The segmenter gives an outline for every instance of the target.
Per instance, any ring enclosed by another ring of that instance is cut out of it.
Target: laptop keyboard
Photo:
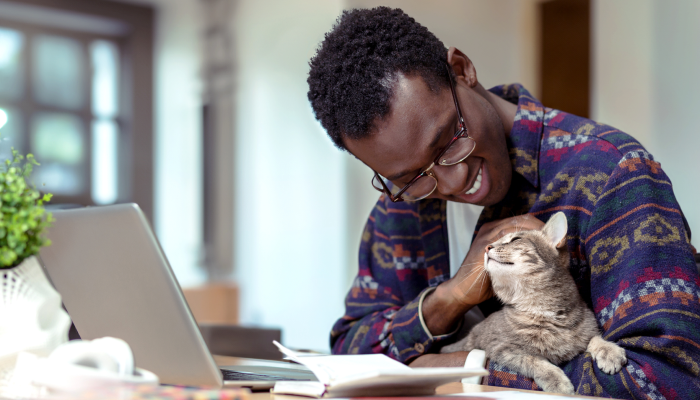
[[[221,370],[223,377],[225,381],[288,381],[307,381],[310,379],[296,379],[292,378],[273,375],[262,374],[258,374],[246,372],[242,372],[227,370]]]

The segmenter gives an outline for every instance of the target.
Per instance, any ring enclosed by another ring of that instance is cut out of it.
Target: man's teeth
[[[475,193],[479,190],[481,186],[482,176],[482,170],[480,167],[478,174],[474,183],[471,189],[464,194],[470,195]]]

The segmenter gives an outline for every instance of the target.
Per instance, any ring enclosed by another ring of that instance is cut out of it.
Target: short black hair
[[[308,98],[316,116],[338,148],[346,150],[342,138],[359,139],[368,135],[377,119],[385,116],[390,110],[390,100],[398,72],[405,74],[419,74],[434,93],[449,85],[447,63],[447,48],[435,35],[401,10],[384,7],[370,9],[356,9],[343,12],[330,32],[328,32],[310,63]]]

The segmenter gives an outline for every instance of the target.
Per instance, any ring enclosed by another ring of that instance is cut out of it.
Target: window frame
[[[105,1],[81,0],[2,0],[6,3],[15,3],[116,19],[130,26],[129,32],[121,36],[75,31],[20,22],[0,17],[0,26],[20,31],[25,34],[25,43],[31,43],[31,38],[38,34],[53,34],[77,40],[88,50],[90,41],[102,39],[115,43],[119,49],[119,113],[112,119],[119,128],[118,150],[118,197],[116,202],[137,202],[149,220],[153,222],[153,174],[154,170],[153,103],[154,13],[151,7]],[[18,101],[4,100],[0,102],[20,109],[24,115],[24,130],[23,147],[30,150],[31,117],[36,111],[63,112],[75,114],[84,122],[85,168],[85,190],[80,196],[55,195],[52,204],[68,203],[84,205],[94,205],[92,198],[92,122],[98,119],[92,112],[92,71],[89,51],[85,53],[84,64],[87,68],[84,78],[85,104],[81,110],[70,110],[39,104],[33,100],[31,51],[29,46],[24,46],[22,55],[24,64],[24,98]]]

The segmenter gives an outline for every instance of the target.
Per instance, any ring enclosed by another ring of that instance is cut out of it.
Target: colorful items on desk
[[[108,400],[112,399],[127,400],[249,400],[249,396],[250,392],[246,389],[213,389],[171,386],[153,386],[148,385],[129,388],[115,388],[99,390],[94,390],[82,393],[77,397],[70,397],[74,400]]]

